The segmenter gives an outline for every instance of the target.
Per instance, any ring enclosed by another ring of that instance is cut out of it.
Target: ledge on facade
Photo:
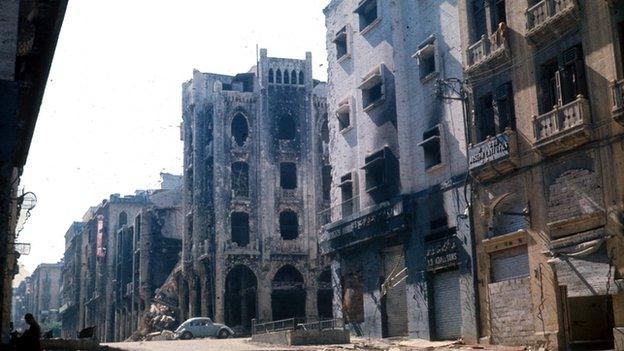
[[[613,101],[612,112],[612,116],[615,121],[623,125],[624,125],[624,79],[617,81],[612,81],[611,83],[612,103]]]
[[[486,70],[499,69],[505,67],[504,63],[507,62],[511,63],[511,52],[509,47],[506,24],[501,22],[497,30],[489,36],[484,35],[475,43],[467,48],[468,60],[468,64],[465,70],[468,75],[478,73]]]
[[[518,151],[517,134],[515,130],[508,129],[503,132],[493,137],[489,137],[485,140],[476,144],[469,145],[468,150],[469,171],[473,177],[480,181],[489,180],[508,173],[517,168],[519,163],[518,158]]]
[[[576,233],[591,230],[605,225],[606,222],[605,211],[597,211],[591,213],[585,214],[571,218],[555,221],[547,223],[547,227],[549,230],[551,238],[559,238]]]
[[[490,253],[496,251],[507,249],[522,245],[526,245],[528,236],[527,231],[523,229],[515,232],[505,234],[482,240],[481,244],[482,244],[484,249],[486,253]]]
[[[535,140],[534,146],[544,155],[551,155],[575,148],[589,141],[591,134],[591,130],[590,126],[591,122],[589,101],[580,94],[574,101],[562,106],[555,106],[553,110],[542,115],[533,117],[533,121]]]
[[[541,45],[550,42],[555,38],[575,27],[580,23],[579,5],[576,0],[542,0],[526,10],[526,22],[527,28],[526,35],[528,39],[536,45]]]

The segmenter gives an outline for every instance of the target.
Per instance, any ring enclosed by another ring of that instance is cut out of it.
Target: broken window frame
[[[299,236],[299,220],[297,212],[288,209],[280,212],[279,217],[279,221],[280,237],[284,240],[296,240]],[[292,217],[290,218],[283,217],[287,215]]]
[[[358,205],[356,193],[358,188],[357,185],[357,172],[350,172],[340,177],[340,183],[338,186],[341,190],[341,209],[342,219],[358,211]]]
[[[236,161],[231,163],[231,188],[233,197],[238,197],[245,198],[249,197],[249,166],[247,162],[241,161]],[[238,166],[243,167],[238,171]]]
[[[417,52],[412,57],[417,59],[419,70],[419,77],[422,82],[426,82],[431,80],[439,74],[439,58],[437,44],[435,35],[430,35],[428,38],[419,44]]]
[[[423,147],[425,166],[425,170],[428,171],[443,165],[442,150],[442,129],[440,124],[439,124],[423,132],[423,141],[422,141],[416,145]]]
[[[338,104],[338,108],[336,111],[336,117],[338,121],[339,132],[344,132],[352,128],[350,99],[346,98]]]
[[[280,188],[284,190],[293,190],[297,189],[298,185],[297,168],[297,164],[294,162],[280,162]]]
[[[362,105],[364,112],[368,112],[381,105],[386,101],[385,65],[380,64],[368,73],[362,80],[362,82],[358,87],[362,95]]]
[[[365,190],[369,193],[373,193],[388,188],[392,183],[394,181],[391,176],[391,171],[390,157],[392,152],[388,146],[386,146],[381,149],[372,153],[365,157],[365,163],[362,168],[365,172]]]
[[[231,213],[230,218],[230,239],[232,243],[237,243],[239,247],[246,247],[250,242],[250,236],[249,213],[240,211],[236,211]],[[235,224],[235,217],[239,217],[240,215],[241,224],[238,224],[238,219]]]
[[[247,141],[249,137],[249,124],[247,118],[240,112],[235,114],[231,121],[230,129],[231,135],[235,145],[239,147],[244,146]],[[242,118],[242,122],[238,123],[244,123],[244,125],[235,125],[236,121],[241,121]],[[239,131],[239,126],[240,128],[244,127],[245,131]],[[240,136],[240,141],[239,139]]]
[[[277,120],[278,125],[277,126],[277,132],[279,140],[290,141],[297,139],[297,121],[296,117],[290,114],[285,113],[281,114]]]
[[[539,90],[540,96],[540,114],[551,112],[556,107],[561,107],[575,100],[580,95],[588,97],[588,89],[586,79],[584,56],[582,45],[579,43],[563,51],[541,65]]]
[[[358,16],[359,29],[361,34],[364,34],[371,30],[380,20],[379,5],[377,0],[361,0],[358,5],[358,6],[354,11]]]
[[[350,51],[350,47],[348,39],[348,27],[344,26],[337,32],[335,36],[333,41],[336,52],[336,58],[338,62],[345,60],[351,56]]]
[[[507,130],[516,130],[515,104],[513,86],[510,80],[499,85],[492,91],[488,91],[478,96],[475,100],[474,116],[475,120],[475,142],[478,143],[483,141],[490,137],[498,135]]]

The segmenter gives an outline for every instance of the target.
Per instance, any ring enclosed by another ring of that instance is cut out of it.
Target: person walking
[[[17,339],[17,350],[24,351],[41,351],[41,341],[40,343],[41,330],[39,325],[31,313],[27,313],[24,317],[25,321],[30,327]]]

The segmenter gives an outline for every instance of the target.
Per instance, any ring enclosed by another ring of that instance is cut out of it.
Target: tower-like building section
[[[183,243],[182,269],[178,275],[180,320],[194,316],[209,316],[230,326],[249,330],[252,320],[265,321],[296,317],[330,317],[332,310],[329,271],[324,271],[318,252],[318,236],[329,197],[328,168],[325,84],[312,79],[312,60],[309,52],[303,60],[268,57],[266,49],[261,49],[257,64],[247,72],[231,76],[194,71],[192,79],[183,84],[183,111],[182,138],[184,142],[184,181],[185,227]]]

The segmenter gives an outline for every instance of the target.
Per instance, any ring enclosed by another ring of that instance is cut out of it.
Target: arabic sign
[[[458,265],[458,244],[457,239],[454,235],[445,239],[439,240],[428,244],[425,252],[428,270],[434,270]]]
[[[509,134],[501,133],[495,137],[484,141],[469,148],[468,152],[469,164],[469,169],[471,170],[484,165],[490,162],[502,159],[508,157],[510,153],[509,146]]]

